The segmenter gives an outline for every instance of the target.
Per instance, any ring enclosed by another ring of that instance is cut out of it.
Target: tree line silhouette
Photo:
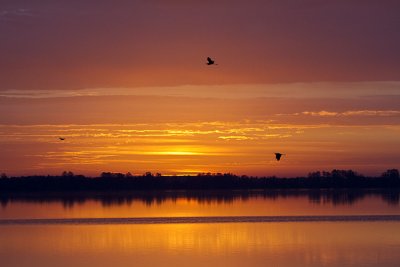
[[[396,169],[389,169],[377,177],[367,177],[350,170],[335,170],[330,172],[324,171],[311,172],[307,177],[283,178],[273,177],[265,177],[239,176],[229,173],[202,173],[195,176],[164,176],[160,173],[154,174],[147,172],[142,175],[137,175],[118,173],[104,172],[98,177],[86,177],[82,175],[76,175],[71,172],[64,172],[59,176],[34,176],[8,177],[4,173],[0,177],[0,191],[6,192],[9,191],[32,192],[39,191],[55,191],[60,192],[67,191],[110,191],[137,191],[160,190],[236,190],[259,189],[319,189],[342,188],[400,188],[400,182],[399,171]]]

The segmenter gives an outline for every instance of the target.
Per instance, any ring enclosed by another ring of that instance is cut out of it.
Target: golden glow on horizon
[[[205,155],[206,153],[195,152],[191,151],[164,151],[160,152],[150,152],[144,153],[142,154],[155,155],[174,155],[181,156],[198,155]]]
[[[386,126],[300,125],[290,124],[274,124],[268,121],[241,122],[156,123],[150,124],[59,125],[0,126],[0,144],[7,152],[1,157],[1,170],[9,174],[58,174],[65,170],[88,175],[98,175],[101,171],[128,172],[142,174],[147,171],[169,175],[193,174],[195,169],[204,172],[226,172],[253,175],[306,175],[309,171],[338,168],[353,169],[362,173],[377,169],[382,172],[388,168],[396,167],[398,162],[396,156],[398,152],[400,126]],[[288,154],[282,161],[276,163],[273,154],[278,151]],[[58,135],[66,138],[64,142],[58,141]],[[376,153],[370,154],[371,148]]]

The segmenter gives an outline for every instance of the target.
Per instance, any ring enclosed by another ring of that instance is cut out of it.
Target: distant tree
[[[70,171],[65,171],[62,173],[62,177],[73,177],[74,175],[74,173]]]
[[[341,170],[333,169],[335,170],[332,170],[331,174],[332,178],[337,179],[341,179],[345,178],[345,171]]]
[[[110,178],[112,175],[112,173],[110,172],[102,172],[100,175],[101,178]]]
[[[322,175],[324,178],[330,178],[332,176],[330,172],[324,171],[323,170]]]
[[[400,179],[399,172],[397,169],[390,169],[388,170],[383,173],[382,173],[381,177],[385,179],[392,180],[398,180]]]
[[[154,177],[154,176],[151,172],[147,172],[142,176],[149,177]]]
[[[321,178],[321,172],[319,171],[315,172],[312,172],[308,174],[308,177],[311,178]]]
[[[102,178],[124,178],[125,176],[124,174],[120,173],[104,172],[102,172],[100,176]]]
[[[361,176],[352,170],[340,170],[334,169],[331,173],[331,177],[335,179],[350,180]]]
[[[147,172],[142,175],[134,176],[129,172],[125,174],[120,173],[106,172],[101,173],[99,177],[90,178],[82,175],[75,175],[69,171],[65,171],[59,176],[38,176],[12,177],[8,179],[6,175],[0,173],[0,191],[48,191],[103,190],[160,190],[164,189],[169,190],[206,190],[210,189],[214,190],[231,189],[276,189],[303,188],[400,188],[400,182],[399,171],[396,169],[390,169],[386,171],[379,177],[365,177],[351,170],[336,170],[329,172],[322,171],[312,172],[306,177],[300,177],[288,178],[272,176],[266,177],[257,177],[244,175],[240,176],[230,173],[201,173],[196,176],[163,176],[159,173],[155,173]],[[392,197],[396,202],[396,196]]]
[[[113,174],[115,178],[125,178],[125,175],[122,173],[115,173]]]

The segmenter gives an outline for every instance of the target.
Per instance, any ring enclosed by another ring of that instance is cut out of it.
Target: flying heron
[[[207,63],[205,64],[210,65],[219,65],[214,63],[216,62],[209,57],[207,57]]]
[[[287,155],[285,154],[279,153],[275,153],[276,160],[279,161],[280,161],[280,160],[283,155]]]

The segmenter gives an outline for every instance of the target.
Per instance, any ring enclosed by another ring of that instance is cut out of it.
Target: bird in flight
[[[280,160],[283,155],[287,155],[285,154],[279,153],[275,153],[276,160],[279,161],[280,161]]]
[[[207,63],[205,64],[210,65],[219,65],[214,63],[216,62],[209,57],[207,57]]]
[[[65,139],[66,138],[60,137],[59,136],[59,140],[64,141]]]

